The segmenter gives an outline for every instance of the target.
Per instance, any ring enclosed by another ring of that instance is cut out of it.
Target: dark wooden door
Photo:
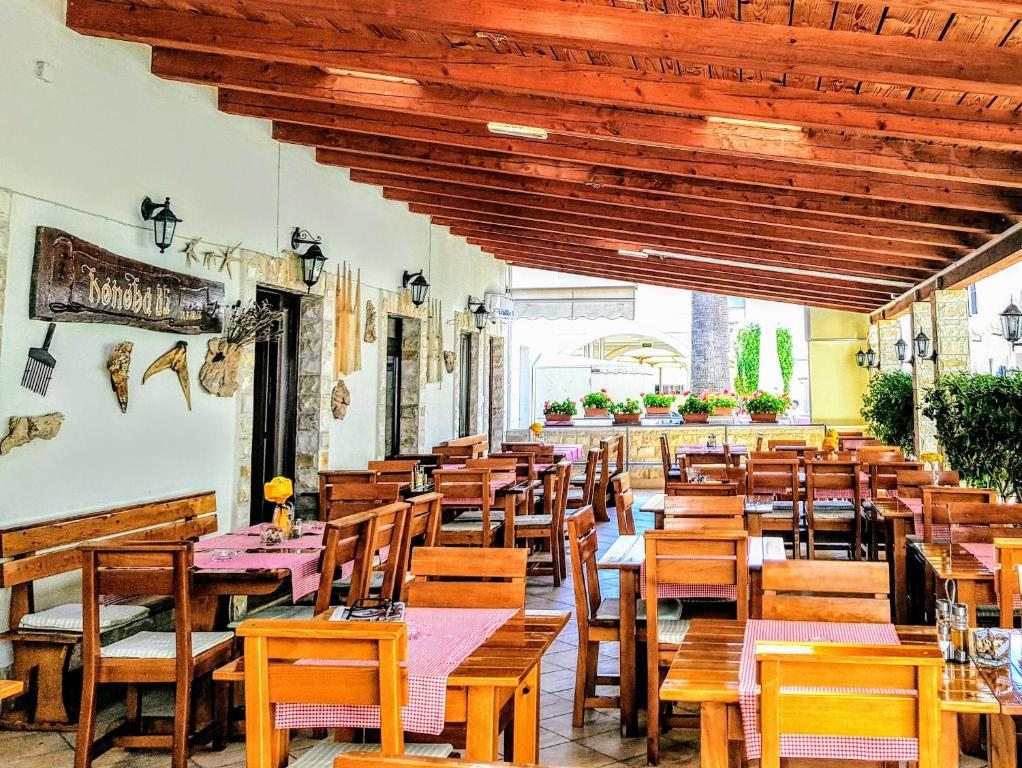
[[[257,290],[257,300],[283,312],[283,329],[278,341],[257,343],[255,353],[251,487],[251,520],[253,524],[271,520],[274,506],[263,499],[263,484],[276,476],[295,477],[298,367],[298,343],[300,296],[262,287]]]
[[[388,320],[388,327],[386,353],[386,375],[385,456],[390,457],[401,453],[401,416],[402,400],[401,393],[402,371],[402,355],[404,330],[402,318],[390,316]]]

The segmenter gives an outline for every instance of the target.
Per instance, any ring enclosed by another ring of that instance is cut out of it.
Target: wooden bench
[[[439,455],[444,460],[450,460],[460,458],[479,458],[486,453],[488,446],[488,436],[484,434],[475,434],[447,441],[433,448],[432,453]]]
[[[13,677],[25,684],[25,692],[18,700],[16,709],[0,714],[0,727],[17,729],[70,730],[74,728],[79,704],[77,686],[69,684],[72,670],[80,663],[81,632],[70,629],[24,629],[19,627],[26,616],[35,615],[35,584],[41,579],[80,570],[82,563],[80,546],[86,542],[169,541],[195,540],[217,530],[215,492],[208,491],[191,495],[96,511],[70,517],[40,521],[0,530],[0,588],[10,588],[10,629],[0,635],[0,639],[11,641],[13,653]],[[155,603],[146,614],[106,629],[101,637],[104,644],[124,637],[153,622],[153,617],[160,605]]]

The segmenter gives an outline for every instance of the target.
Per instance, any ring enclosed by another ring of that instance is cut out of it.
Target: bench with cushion
[[[134,541],[164,542],[193,540],[217,530],[215,492],[206,492],[25,524],[0,530],[0,587],[10,589],[9,629],[0,638],[13,644],[13,677],[25,683],[25,693],[16,701],[16,707],[0,716],[0,728],[69,730],[74,729],[79,695],[76,686],[69,685],[70,673],[81,664],[82,605],[75,602],[37,611],[35,588],[40,579],[81,570],[81,544],[102,540],[113,544]],[[104,604],[100,611],[101,642],[106,645],[123,639],[143,629],[158,627],[160,618],[169,622],[169,601],[153,598],[121,599]]]

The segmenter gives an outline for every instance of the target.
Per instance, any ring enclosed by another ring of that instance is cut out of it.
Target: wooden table
[[[741,517],[744,510],[745,496],[671,496],[661,493],[653,495],[640,509],[641,512],[653,512],[655,519],[655,529],[663,529],[665,517]]]
[[[688,455],[706,455],[719,456],[721,460],[719,463],[723,463],[724,451],[724,444],[718,444],[717,446],[709,447],[704,444],[694,444],[692,445],[681,445],[677,448],[676,455],[679,460]],[[729,452],[732,457],[748,455],[748,447],[744,444],[738,443],[732,444],[728,444]]]
[[[641,569],[645,559],[645,544],[642,535],[625,535],[618,538],[598,561],[598,570],[617,570],[619,574],[620,631],[621,637],[619,652],[620,676],[620,704],[622,733],[627,737],[638,736],[637,677],[638,664],[646,662],[636,658],[636,602],[640,593],[639,580]],[[764,560],[785,560],[783,540],[775,537],[749,537],[750,611],[754,618],[761,615],[762,581],[761,572]]]
[[[729,738],[740,739],[742,732],[739,705],[739,668],[743,645],[745,625],[742,621],[693,620],[661,688],[660,695],[664,701],[696,703],[700,704],[700,758],[702,768],[728,768]],[[975,666],[948,664],[944,667],[941,697],[942,717],[941,768],[954,768],[958,763],[958,714],[1000,714],[1001,706]],[[900,626],[896,628],[902,643],[935,644],[935,630],[928,627]]]
[[[976,613],[976,604],[993,605],[997,604],[994,582],[994,573],[959,544],[912,542],[909,546],[918,552],[927,570],[935,576],[937,593],[943,593],[943,586],[946,581],[954,579],[957,584],[957,601],[967,603],[969,610],[969,625],[973,627],[977,626]]]
[[[2,700],[22,693],[24,686],[23,682],[18,680],[6,680],[0,679],[0,700]]]
[[[1022,716],[1022,694],[1016,691],[1022,691],[1022,672],[1018,671],[1020,660],[1017,648],[1012,651],[1009,665],[998,667],[976,667],[978,673],[997,700],[1000,706],[1000,715],[988,715],[988,755],[991,768],[1017,768],[1017,737],[1014,717]]]
[[[572,614],[553,611],[527,611],[509,621],[492,635],[448,676],[445,718],[448,726],[464,726],[466,733],[465,760],[488,761],[497,759],[498,722],[501,709],[509,702],[514,702],[513,745],[515,761],[523,763],[537,763],[539,758],[540,673],[542,657],[570,620]],[[240,683],[244,681],[243,658],[215,671],[213,680]],[[316,617],[328,621],[333,609]]]
[[[885,554],[889,565],[893,616],[894,624],[907,624],[909,619],[907,571],[907,554],[908,536],[914,532],[912,510],[902,501],[896,497],[878,497],[870,500],[870,504],[863,506],[872,517],[872,524],[883,526],[885,533]]]

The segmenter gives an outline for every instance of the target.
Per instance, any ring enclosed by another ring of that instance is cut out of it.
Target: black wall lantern
[[[422,270],[415,272],[404,271],[402,281],[402,287],[410,291],[412,303],[416,307],[420,306],[426,301],[430,285],[424,276]]]
[[[489,317],[489,313],[486,308],[484,302],[476,299],[470,295],[468,301],[468,305],[470,308],[474,307],[473,311],[474,321],[477,330],[482,331],[486,326]]]
[[[866,353],[860,348],[856,354],[856,363],[859,368],[866,367]]]
[[[903,337],[899,337],[898,341],[894,345],[897,359],[903,363],[909,360],[907,356],[908,346]]]
[[[1013,348],[1018,345],[1022,339],[1022,312],[1012,299],[1007,307],[999,314],[1003,338],[1011,344]]]
[[[295,252],[302,245],[308,245],[309,247],[304,254],[298,254],[302,264],[302,278],[309,290],[319,281],[326,259],[320,247],[321,238],[313,238],[308,231],[295,227],[291,236],[291,247]]]
[[[875,367],[879,367],[878,357],[876,351],[869,345],[865,353],[866,363],[866,367],[871,369]]]
[[[914,340],[916,359],[921,360],[925,360],[936,361],[936,356],[935,351],[931,353],[931,342],[928,336],[921,330],[915,337]]]
[[[153,222],[155,244],[162,254],[171,245],[174,235],[176,224],[182,221],[171,210],[169,197],[166,198],[164,204],[156,204],[146,195],[141,204],[140,209],[143,220]]]

